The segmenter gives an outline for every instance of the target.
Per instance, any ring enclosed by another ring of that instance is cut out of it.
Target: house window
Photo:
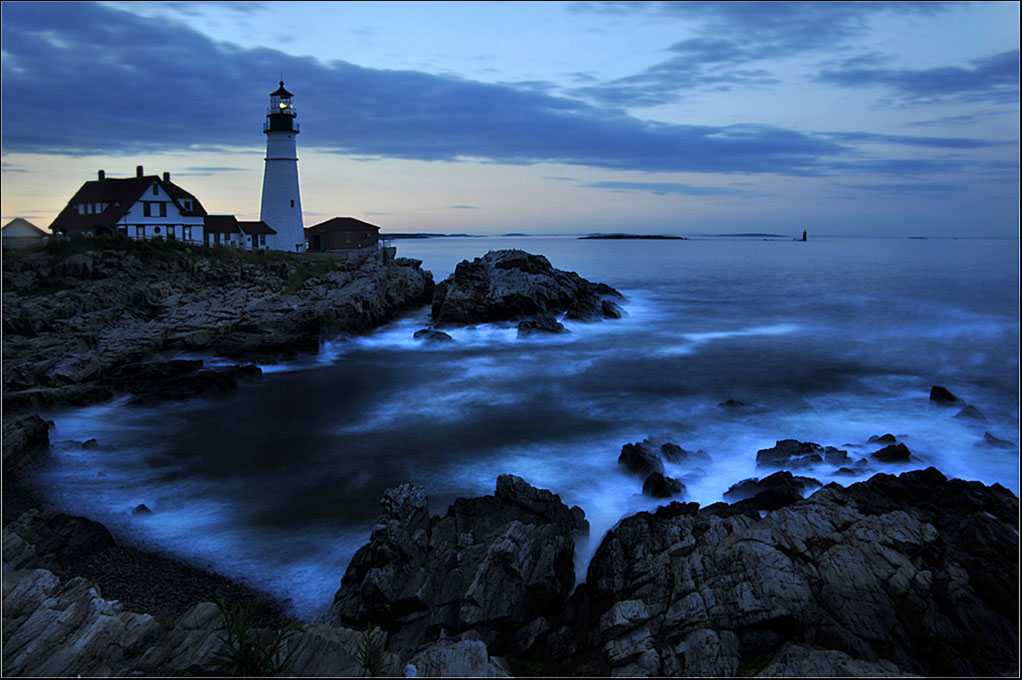
[[[182,226],[183,236],[183,240],[187,241],[191,241],[191,226],[187,225]]]
[[[145,227],[142,225],[136,225],[135,229],[136,231],[136,238],[145,240]]]
[[[260,245],[265,247],[266,243],[266,236],[264,235],[260,235],[259,237]]]
[[[174,225],[167,225],[167,236],[168,240],[176,239],[176,233]]]
[[[151,207],[152,204],[149,202],[143,202],[143,215],[146,217],[150,217],[152,212]]]
[[[167,217],[167,202],[161,202],[157,205],[159,205],[159,216],[163,217]]]
[[[186,210],[191,210],[192,208],[191,200],[189,199],[182,199],[181,203]]]
[[[157,184],[154,184],[153,187],[153,195],[159,195],[159,188]]]
[[[293,198],[290,202],[290,207],[293,208],[295,207]]]
[[[156,226],[155,228],[154,226],[154,234],[159,234],[161,233],[161,229],[160,226]]]

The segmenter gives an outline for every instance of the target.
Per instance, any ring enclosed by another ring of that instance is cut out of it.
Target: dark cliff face
[[[574,583],[573,558],[575,539],[589,533],[582,509],[566,507],[555,494],[532,487],[516,476],[501,475],[494,496],[457,500],[443,517],[428,517],[424,489],[407,484],[387,492],[382,501],[383,512],[368,543],[356,553],[346,572],[329,614],[331,622],[360,628],[372,622],[389,632],[390,649],[417,649],[440,638],[468,633],[486,643],[492,655],[530,650],[560,614]]]
[[[568,509],[551,493],[535,489],[516,477],[501,476],[494,496],[457,500],[444,517],[429,518],[423,489],[406,484],[385,494],[382,514],[370,540],[350,563],[330,613],[333,623],[361,627],[370,622],[389,630],[391,649],[411,651],[443,637],[484,640],[491,654],[528,659],[559,675],[604,674],[643,676],[728,676],[759,673],[770,676],[899,675],[1002,675],[1018,668],[1018,498],[1002,487],[947,479],[933,468],[896,477],[882,474],[846,489],[832,484],[805,500],[793,498],[764,516],[735,506],[675,503],[624,519],[604,537],[589,567],[587,581],[571,594],[571,538],[586,527],[579,508]]]
[[[647,675],[728,675],[762,669],[765,675],[917,674],[930,675],[998,675],[1018,670],[1018,498],[1002,487],[948,479],[932,468],[895,477],[881,474],[846,489],[832,484],[808,498],[759,518],[749,513],[728,514],[724,505],[697,511],[676,503],[653,514],[644,513],[625,519],[605,537],[589,568],[585,592],[589,610],[586,642],[597,647],[615,673]]]
[[[207,351],[229,357],[277,359],[317,350],[322,336],[362,332],[386,323],[407,308],[430,303],[434,287],[431,273],[421,270],[419,261],[392,257],[392,252],[374,251],[343,260],[319,262],[281,255],[245,257],[201,248],[177,249],[165,245],[157,251],[141,250],[143,257],[131,250],[98,250],[64,256],[41,253],[4,263],[3,372],[5,405],[17,409],[61,403],[86,403],[106,399],[124,387],[107,379],[117,366],[142,361],[163,351]]]
[[[518,250],[489,251],[484,257],[459,263],[452,275],[437,285],[432,299],[432,318],[439,324],[468,324],[518,320],[565,314],[569,319],[596,320],[603,318],[618,318],[620,313],[615,304],[606,298],[621,298],[620,293],[605,284],[594,284],[575,273],[555,269],[545,257]]]

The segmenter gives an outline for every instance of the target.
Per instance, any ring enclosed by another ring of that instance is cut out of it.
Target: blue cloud
[[[408,71],[369,69],[338,60],[327,63],[266,48],[248,49],[213,41],[179,23],[143,17],[94,3],[10,3],[4,5],[2,118],[5,152],[121,155],[182,149],[261,148],[261,127],[268,96],[282,70],[296,98],[302,130],[299,148],[341,153],[367,160],[395,158],[441,161],[475,160],[506,164],[558,163],[618,170],[817,176],[866,171],[883,174],[933,173],[964,168],[964,161],[863,158],[855,143],[880,142],[939,147],[931,138],[873,137],[842,138],[755,124],[720,126],[676,125],[640,120],[621,111],[530,89]],[[721,58],[711,42],[682,47],[683,57]],[[740,69],[717,80],[766,78],[765,73]],[[980,148],[986,143],[957,140],[950,148]]]
[[[902,97],[903,101],[910,104],[931,103],[935,101],[1017,103],[1019,96],[1019,50],[1015,49],[972,61],[968,67],[951,66],[925,69],[842,68],[822,70],[815,77],[816,81],[846,87],[858,88],[869,87],[887,87]]]
[[[924,195],[932,197],[941,197],[948,194],[958,192],[964,188],[960,185],[941,183],[922,183],[904,184],[882,183],[861,184],[831,183],[837,187],[876,194],[899,195]]]
[[[659,195],[708,196],[761,196],[761,194],[744,190],[713,187],[694,186],[680,183],[654,182],[602,181],[580,185],[584,188],[590,188],[605,189],[617,192],[646,192]]]
[[[932,148],[961,149],[974,149],[1014,144],[1018,141],[1008,142],[966,138],[938,137],[921,137],[905,135],[892,135],[863,132],[827,132],[829,133],[818,133],[840,142],[874,142]]]
[[[675,19],[697,27],[698,36],[677,43],[666,49],[676,55],[639,73],[577,89],[575,93],[602,103],[620,106],[652,106],[673,101],[683,92],[704,88],[726,89],[734,85],[748,87],[772,85],[780,82],[764,69],[739,69],[735,67],[761,60],[788,57],[816,50],[831,49],[866,32],[873,17],[881,13],[932,13],[943,10],[950,3],[824,2],[650,2],[612,3],[575,3],[575,10],[629,14],[652,14],[661,19]]]

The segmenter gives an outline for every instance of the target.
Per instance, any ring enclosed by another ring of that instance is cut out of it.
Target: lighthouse
[[[293,94],[286,89],[281,79],[279,88],[270,94],[270,104],[264,125],[267,142],[262,193],[260,219],[275,231],[274,242],[275,249],[293,252],[304,252],[305,240],[298,175],[298,160],[296,150],[296,137],[299,132],[293,101]]]

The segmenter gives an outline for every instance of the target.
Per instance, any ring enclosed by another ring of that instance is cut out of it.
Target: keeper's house
[[[309,251],[345,251],[377,248],[379,243],[379,227],[351,217],[336,217],[305,229],[305,239]]]
[[[99,170],[97,180],[86,182],[75,194],[50,226],[51,233],[65,235],[94,235],[120,233],[135,239],[176,239],[196,243],[204,242],[204,219],[207,213],[196,197],[170,181],[170,173],[164,172],[163,176],[145,175],[142,166],[137,166],[135,178],[106,178],[104,170]]]
[[[205,244],[210,245],[224,245],[253,250],[261,250],[268,249],[267,238],[271,238],[277,233],[262,221],[238,221],[234,215],[205,215],[204,222]]]

